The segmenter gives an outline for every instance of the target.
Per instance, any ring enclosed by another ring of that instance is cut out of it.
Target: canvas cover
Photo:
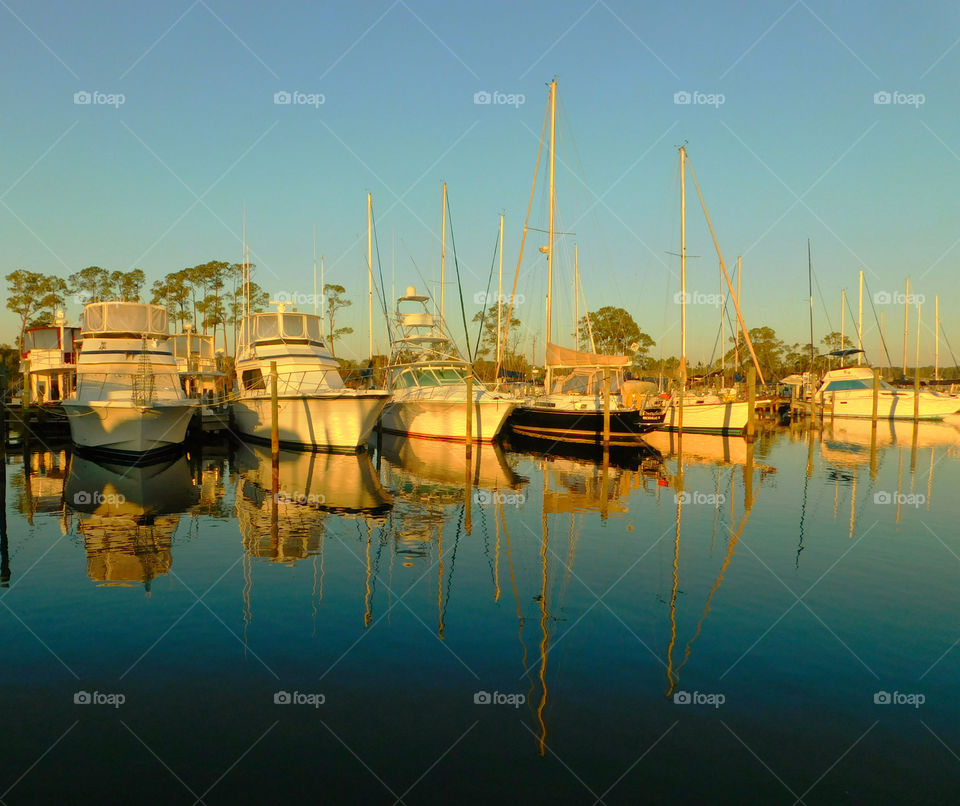
[[[627,356],[611,355],[606,355],[588,352],[583,352],[548,343],[546,349],[546,365],[553,367],[628,367],[631,363],[631,358]]]
[[[134,333],[154,337],[168,335],[167,310],[160,306],[129,302],[103,302],[89,304],[84,308],[82,329],[84,333]]]

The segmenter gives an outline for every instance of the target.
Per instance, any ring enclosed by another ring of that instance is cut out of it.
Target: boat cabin
[[[102,302],[86,304],[83,314],[82,329],[84,337],[135,338],[167,339],[169,335],[167,310],[161,306],[130,302]]]
[[[320,316],[285,310],[283,305],[278,305],[279,310],[263,313],[251,314],[242,321],[238,340],[239,344],[238,355],[247,349],[256,345],[279,344],[307,344],[327,350],[323,337],[323,323]]]
[[[67,325],[62,311],[57,311],[54,323],[50,325],[30,328],[25,331],[20,359],[29,362],[29,384],[30,400],[41,405],[55,405],[72,393],[76,383],[76,357],[81,339],[81,331],[79,327]]]

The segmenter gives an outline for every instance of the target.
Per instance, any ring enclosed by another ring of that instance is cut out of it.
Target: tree
[[[66,283],[59,278],[25,270],[18,270],[6,276],[8,287],[8,296],[6,307],[21,317],[19,344],[23,345],[23,334],[28,325],[35,326],[52,320],[54,310],[63,305],[67,287]],[[40,316],[45,310],[48,315]]]
[[[155,281],[151,288],[151,304],[162,305],[167,309],[168,315],[173,322],[180,325],[181,330],[185,322],[193,322],[189,307],[191,301],[189,290],[183,281],[183,270],[167,274],[163,280]]]
[[[491,304],[486,311],[477,312],[473,318],[473,322],[483,322],[479,348],[476,356],[481,357],[491,354],[496,357],[498,305],[500,309],[501,324],[505,324],[510,306],[508,301]],[[522,321],[514,314],[510,319],[509,328],[512,335],[510,346],[504,345],[504,354],[513,353],[520,338],[519,328]]]
[[[227,304],[227,324],[233,325],[233,333],[234,353],[236,349],[239,323],[243,319],[245,307],[243,281],[243,264],[233,264],[228,267],[227,273],[232,281],[232,294],[230,300]],[[269,302],[269,294],[251,279],[248,283],[250,313],[264,311]],[[255,269],[255,264],[248,264],[247,267],[250,273]]]
[[[67,280],[67,284],[69,291],[82,306],[89,303],[106,300],[112,296],[113,284],[111,274],[104,269],[97,266],[89,266],[69,276]]]
[[[623,355],[632,354],[634,364],[640,366],[644,364],[649,351],[656,343],[649,335],[642,331],[628,312],[622,308],[611,306],[605,306],[581,318],[580,325],[581,340],[586,340],[588,329],[592,328],[594,343],[597,352],[604,354]]]
[[[139,269],[128,271],[114,271],[110,273],[110,285],[113,292],[113,296],[123,301],[132,302],[140,302],[140,293],[145,281],[145,276],[143,271]]]
[[[774,329],[767,327],[751,328],[748,333],[764,378],[771,380],[781,374],[787,353],[787,346],[784,342],[777,338]],[[746,364],[750,360],[749,349],[745,343],[741,347],[741,361]]]
[[[325,284],[323,289],[326,313],[329,323],[329,338],[331,354],[335,356],[334,342],[342,336],[353,333],[353,329],[349,327],[335,329],[335,315],[338,310],[352,305],[352,301],[344,297],[346,290],[342,285]]]
[[[840,332],[833,332],[822,338],[821,342],[825,347],[827,352],[830,352],[839,350],[852,348],[854,345],[850,338],[845,335],[841,338]]]

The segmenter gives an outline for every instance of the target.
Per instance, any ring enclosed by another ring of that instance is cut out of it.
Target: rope
[[[452,216],[450,209],[449,193],[447,196],[447,217],[450,223],[451,244],[453,249],[453,254],[458,283],[458,291],[463,324],[467,345],[468,357],[472,366],[474,358],[470,348],[470,342],[468,328],[466,318],[459,267],[453,229]]]

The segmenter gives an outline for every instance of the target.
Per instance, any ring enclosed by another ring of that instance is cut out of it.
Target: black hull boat
[[[515,409],[509,421],[512,432],[525,438],[555,443],[569,443],[599,447],[603,445],[604,416],[602,411],[588,411],[566,410],[544,405],[528,404]],[[664,419],[664,410],[610,410],[610,445],[618,447],[645,446],[642,436],[662,423]]]

